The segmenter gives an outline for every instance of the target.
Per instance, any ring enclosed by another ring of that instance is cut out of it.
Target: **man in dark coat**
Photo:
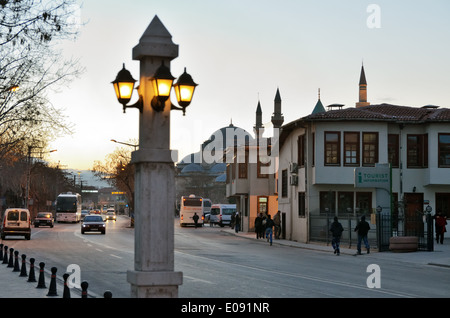
[[[344,230],[341,224],[338,220],[337,216],[334,217],[334,222],[331,224],[330,231],[332,234],[332,246],[334,250],[334,254],[340,255],[340,240],[342,233]]]
[[[365,220],[365,216],[363,215],[357,225],[354,231],[358,233],[357,254],[361,256],[361,241],[364,241],[365,246],[367,250],[367,254],[371,253],[370,252],[370,246],[368,242],[368,238],[367,235],[370,228],[369,224]]]
[[[260,212],[255,219],[255,227],[256,237],[257,239],[262,238],[263,238],[262,231],[262,215]]]

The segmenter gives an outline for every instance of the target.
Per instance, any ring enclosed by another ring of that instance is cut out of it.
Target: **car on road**
[[[81,213],[81,220],[83,220],[85,216],[89,214],[89,211],[87,210],[82,210]]]
[[[231,217],[236,211],[236,205],[234,204],[215,204],[211,206],[210,221],[211,225],[217,224],[222,227],[226,225],[230,225],[231,223]]]
[[[109,211],[106,214],[105,219],[108,220],[112,220],[116,221],[116,216],[115,212]]]
[[[101,234],[105,234],[106,232],[106,225],[101,215],[86,215],[81,225],[81,234],[83,234],[86,232],[90,232],[92,231],[97,232],[101,232]]]
[[[7,235],[16,236],[24,236],[26,240],[31,240],[31,220],[30,213],[28,209],[18,208],[11,208],[6,210],[3,216],[2,227],[0,233],[1,240],[4,240]]]
[[[34,227],[45,226],[50,226],[52,229],[54,225],[54,220],[53,215],[51,212],[39,212],[34,220]]]

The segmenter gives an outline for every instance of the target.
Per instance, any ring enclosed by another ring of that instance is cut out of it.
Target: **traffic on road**
[[[426,263],[410,262],[405,258],[401,260],[393,254],[373,252],[367,255],[356,256],[341,250],[341,256],[336,257],[330,246],[315,250],[312,246],[301,248],[275,243],[271,247],[265,239],[256,239],[255,235],[237,234],[228,226],[180,227],[179,219],[175,218],[175,270],[183,272],[183,283],[179,288],[179,298],[290,298],[379,297],[383,298],[450,297],[448,274],[450,268],[433,266]],[[47,268],[56,266],[60,277],[69,269],[73,275],[75,282],[89,281],[89,292],[101,298],[105,290],[110,290],[114,298],[130,298],[130,285],[126,279],[127,271],[134,268],[134,231],[130,218],[125,215],[116,215],[116,221],[102,218],[94,213],[93,217],[100,217],[105,225],[105,236],[99,232],[81,232],[81,223],[54,223],[54,227],[31,227],[30,241],[21,236],[9,236],[3,239],[3,243],[37,259],[45,260]],[[367,282],[374,277],[380,280],[380,288],[371,288]],[[378,278],[374,276],[377,272],[367,272],[371,265],[377,265],[380,270]],[[434,254],[410,254],[411,259],[417,256]]]

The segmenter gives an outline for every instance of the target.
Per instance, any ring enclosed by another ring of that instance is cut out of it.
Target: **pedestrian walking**
[[[193,218],[194,223],[195,227],[196,229],[198,225],[198,223],[199,217],[195,211]]]
[[[235,219],[235,232],[238,233],[240,228],[240,222],[241,218],[240,217],[239,212],[236,212]]]
[[[231,228],[234,229],[235,223],[236,212],[233,212],[231,216],[230,225]]]
[[[274,225],[274,230],[275,238],[278,239],[280,238],[281,230],[281,214],[279,210],[278,210],[273,219]]]
[[[262,234],[261,236],[262,220],[262,215],[260,212],[255,219],[255,225],[256,239],[263,238]]]
[[[370,229],[370,228],[369,224],[365,220],[365,216],[363,215],[354,230],[354,231],[358,233],[357,254],[361,256],[361,242],[363,241],[367,250],[367,254],[371,253],[370,252],[370,247],[367,236]]]
[[[447,224],[446,217],[442,215],[441,211],[439,209],[434,217],[435,221],[435,222],[436,242],[439,243],[443,244],[444,236],[445,231],[446,233],[446,226]]]
[[[266,230],[266,225],[267,215],[262,213],[261,214],[261,218],[262,218],[260,230],[260,237],[264,239]]]
[[[273,221],[271,218],[270,214],[268,214],[266,219],[265,232],[266,238],[268,242],[272,245],[273,231],[274,222]]]
[[[339,255],[340,255],[340,241],[342,233],[344,230],[341,223],[337,221],[339,220],[338,219],[336,215],[332,224],[331,223],[330,231],[332,234],[332,246],[334,250],[334,254]]]

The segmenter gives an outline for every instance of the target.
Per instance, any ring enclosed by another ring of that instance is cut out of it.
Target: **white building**
[[[355,108],[344,108],[340,105],[330,105],[332,109],[327,112],[319,100],[311,115],[296,120],[281,127],[278,181],[278,209],[286,215],[286,239],[304,242],[311,241],[311,217],[328,214],[342,216],[350,214],[357,216],[364,214],[369,216],[377,206],[375,188],[355,188],[354,183],[355,167],[373,167],[377,164],[390,164],[392,168],[392,217],[422,213],[427,205],[432,206],[433,214],[438,210],[450,217],[450,109],[429,105],[422,107],[399,106],[387,104],[371,105],[367,102],[367,85],[363,67],[360,82],[360,99]]]

